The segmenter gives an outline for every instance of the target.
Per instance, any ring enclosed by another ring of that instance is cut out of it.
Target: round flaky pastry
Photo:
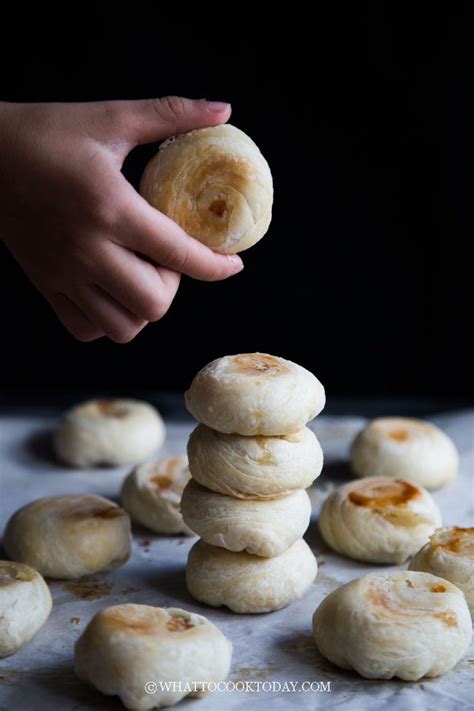
[[[163,443],[165,438],[165,428],[162,418],[154,407],[143,401],[112,399],[110,400],[91,400],[75,406],[65,414],[54,438],[55,451],[59,459],[72,466],[82,468],[102,465],[116,466],[141,463],[151,456]]]
[[[105,695],[118,695],[126,708],[144,710],[158,707],[174,705],[186,696],[199,696],[209,690],[196,683],[206,681],[212,691],[212,683],[224,680],[229,673],[232,653],[232,644],[217,627],[203,616],[177,608],[164,608],[134,604],[123,604],[103,609],[94,616],[75,645],[75,671],[80,679],[91,684]]]
[[[188,444],[188,455],[193,478],[206,487],[216,492],[243,499],[272,499],[289,493],[294,490],[308,488],[321,472],[323,464],[323,454],[320,444],[312,431],[306,427],[292,434],[275,436],[256,435],[252,437],[248,436],[221,433],[199,424],[191,435]]]
[[[0,657],[5,657],[15,653],[32,639],[48,618],[52,608],[52,598],[48,587],[39,573],[27,565],[20,563],[8,561],[0,561]]]
[[[430,540],[413,558],[410,563],[409,569],[431,573],[447,580],[454,584],[463,592],[472,615],[474,615],[474,528],[463,528],[454,526],[449,528],[442,528],[435,531]]]
[[[246,553],[231,552],[208,544],[201,540],[194,545],[189,554],[186,572],[186,581],[189,592],[197,600],[214,607],[224,605],[237,613],[264,613],[284,608],[302,596],[314,580],[317,572],[317,561],[311,550],[304,540],[299,540],[278,557],[266,558]]]
[[[60,579],[74,579],[103,570],[110,570],[121,566],[129,559],[131,551],[130,520],[126,512],[110,500],[94,495],[73,494],[39,499],[19,509],[8,521],[3,538],[3,544],[9,558],[31,565],[46,577]]]
[[[259,501],[237,499],[210,491],[191,479],[184,490],[181,507],[184,520],[192,530],[209,544],[237,552],[241,551],[265,557],[274,557],[280,555],[301,538],[309,525],[311,513],[311,503],[308,495],[303,489],[276,499]]]
[[[319,524],[322,536],[329,546],[339,553],[358,560],[375,563],[388,563],[399,564],[403,563],[426,542],[437,527],[441,525],[441,514],[431,495],[421,487],[410,481],[379,477],[352,481],[336,490],[326,499],[321,510]]]
[[[450,583],[427,573],[404,571],[392,573],[374,573],[345,584],[328,595],[318,607],[313,617],[313,635],[320,653],[330,661],[343,669],[354,670],[364,677],[372,679],[388,679],[395,677],[414,682],[424,676],[435,677],[450,671],[468,650],[472,638],[471,617],[462,592]]]
[[[381,476],[397,478],[406,478],[429,489],[443,486],[454,478],[457,472],[459,460],[457,451],[451,439],[441,430],[433,424],[419,420],[400,417],[389,417],[373,419],[358,435],[354,441],[351,450],[351,464],[356,475],[360,477],[371,476]]]
[[[298,432],[323,409],[325,402],[324,388],[314,375],[301,366],[282,358],[260,353],[251,353],[222,357],[211,362],[197,374],[185,396],[187,409],[198,421],[219,432],[246,435],[285,435]]]
[[[268,165],[255,143],[242,131],[231,125],[220,125],[196,130],[174,137],[163,144],[157,154],[146,167],[141,183],[140,192],[149,203],[175,221],[189,234],[216,251],[223,253],[237,253],[249,248],[263,237],[270,225],[273,196],[272,176]]]
[[[156,533],[165,534],[173,534],[184,533],[192,536],[192,532],[183,521],[180,511],[181,498],[183,490],[190,477],[187,456],[174,456],[155,462],[149,462],[138,467],[131,472],[124,482],[121,494],[121,501],[124,508],[129,514],[134,522],[141,524]]]

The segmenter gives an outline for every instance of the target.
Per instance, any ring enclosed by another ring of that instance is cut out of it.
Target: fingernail
[[[236,255],[228,255],[227,258],[230,264],[230,274],[235,274],[243,270],[244,266],[243,262],[242,262],[241,258]]]
[[[214,101],[209,101],[207,102],[208,110],[212,112],[221,113],[227,110],[230,106],[230,104],[226,102]]]

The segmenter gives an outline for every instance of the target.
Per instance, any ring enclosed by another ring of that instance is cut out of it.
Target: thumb
[[[196,100],[174,96],[168,96],[163,98],[132,101],[125,101],[113,102],[122,135],[122,140],[132,146],[159,141],[179,133],[187,132],[194,129],[222,124],[229,119],[231,112],[230,104],[223,102],[208,101],[204,99]]]

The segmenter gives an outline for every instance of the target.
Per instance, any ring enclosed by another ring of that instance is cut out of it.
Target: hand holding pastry
[[[240,257],[217,254],[187,233],[167,216],[150,206],[134,189],[121,172],[122,165],[129,152],[137,145],[159,141],[173,135],[226,122],[230,115],[230,105],[172,97],[160,99],[66,104],[22,104],[0,103],[0,236],[33,283],[48,301],[66,328],[79,340],[90,341],[105,335],[119,343],[129,342],[149,322],[161,319],[170,307],[178,288],[181,273],[203,280],[223,279],[242,270]]]

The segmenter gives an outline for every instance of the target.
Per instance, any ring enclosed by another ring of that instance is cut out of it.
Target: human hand
[[[230,115],[230,105],[201,100],[195,101],[174,96],[160,99],[66,104],[20,104],[0,103],[0,236],[33,283],[49,302],[66,328],[79,340],[90,341],[105,335],[119,343],[129,342],[148,322],[159,320],[167,311],[178,289],[181,273],[208,281],[223,279],[240,271],[243,267],[240,257],[217,254],[187,234],[170,219],[150,206],[134,189],[120,172],[124,159],[135,145],[163,140],[174,134],[226,122]]]

